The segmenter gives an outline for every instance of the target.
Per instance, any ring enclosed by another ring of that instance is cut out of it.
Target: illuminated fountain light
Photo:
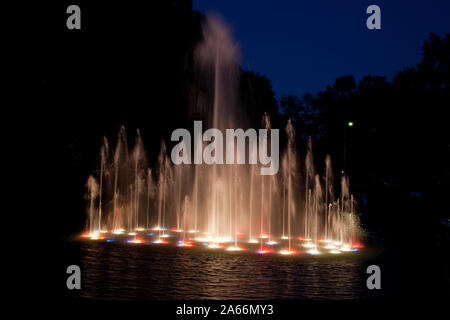
[[[165,238],[168,238],[172,236],[168,234],[164,234],[159,237]]]
[[[100,240],[107,239],[98,232],[94,232],[92,233],[85,233],[80,236],[83,238],[88,238],[92,240]]]
[[[153,236],[155,234],[152,232],[146,234],[149,236]]]
[[[182,240],[178,241],[177,246],[180,247],[192,247],[193,245],[192,241],[180,241]]]
[[[297,252],[293,250],[289,250],[291,251],[285,249],[278,252],[283,255],[290,255],[297,254]]]
[[[139,238],[135,239],[130,239],[125,242],[130,243],[137,244],[145,242],[141,239],[137,239]]]
[[[136,235],[138,234],[135,232],[130,232],[127,234],[133,236]]]
[[[212,237],[205,237],[207,238],[203,237],[197,237],[196,236],[195,241],[202,242],[208,242],[212,240]]]
[[[152,242],[154,244],[168,244],[168,242],[161,239],[159,239]]]
[[[266,241],[266,245],[276,245],[277,243],[278,242],[272,240],[267,242]]]
[[[167,228],[159,227],[155,227],[151,230],[156,231],[167,231]]]
[[[309,243],[304,243],[302,246],[306,248],[316,248],[316,245],[312,243],[308,242]]]
[[[114,229],[112,233],[117,235],[122,234],[126,231],[123,229]]]
[[[216,243],[228,243],[234,241],[230,238],[215,238],[214,241]]]
[[[321,253],[316,249],[318,248],[313,248],[309,250],[306,252],[312,255],[317,255]]]
[[[251,239],[247,242],[249,243],[253,243],[256,244],[254,243],[259,243],[259,241],[255,239]]]
[[[352,249],[353,248],[359,249],[365,247],[360,243],[353,243],[352,245]]]
[[[342,252],[336,249],[332,249],[334,250],[328,251],[332,254],[338,254]]]
[[[236,246],[232,246],[230,247],[229,247],[225,250],[230,251],[242,251],[245,249]]]
[[[336,246],[335,246],[331,244],[324,246],[325,249],[327,249],[331,250],[336,249]]]
[[[136,228],[135,231],[145,231],[145,229],[140,227],[141,228]]]
[[[223,246],[217,243],[209,243],[208,246],[208,248],[215,249],[223,248]]]
[[[282,236],[281,239],[283,240],[287,240],[290,238],[286,236]]]
[[[340,249],[342,251],[348,252],[352,250],[350,246],[351,245],[342,245]]]
[[[108,231],[106,230],[100,230],[100,233],[108,233]]]
[[[264,254],[273,253],[273,250],[269,248],[263,248],[265,249],[260,249],[255,252],[259,254]]]
[[[270,236],[263,234],[265,235],[261,235],[260,238],[263,239],[268,239],[269,237]]]
[[[333,241],[332,243],[336,246],[341,246],[342,244],[342,242],[338,241]]]
[[[106,239],[105,237],[100,235],[99,233],[97,233],[93,234],[90,238],[92,240],[101,240]]]
[[[197,230],[191,229],[193,230],[189,230],[188,233],[198,233],[201,231]]]
[[[184,231],[185,230],[179,229],[174,228],[169,231],[180,233]]]

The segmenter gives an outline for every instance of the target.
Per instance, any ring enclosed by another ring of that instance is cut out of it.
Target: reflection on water
[[[80,242],[81,255],[82,283],[81,297],[101,299],[272,299],[358,299],[364,294],[364,272],[361,260],[354,256],[320,258],[316,257],[291,257],[267,256],[200,249],[193,249],[112,243]]]

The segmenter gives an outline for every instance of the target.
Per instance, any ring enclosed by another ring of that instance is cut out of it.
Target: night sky
[[[211,11],[220,12],[233,29],[235,37],[240,44],[242,52],[242,66],[260,73],[272,79],[276,95],[292,93],[300,96],[306,92],[314,93],[333,83],[335,78],[352,72],[358,80],[366,74],[387,76],[389,80],[397,71],[415,65],[421,59],[421,46],[431,32],[441,35],[450,31],[450,0],[420,1],[403,0],[387,1],[337,1],[317,0],[313,1],[259,0],[232,1],[214,0],[194,0],[194,8],[204,13]],[[366,25],[366,9],[371,3],[381,7],[381,30],[367,30]]]

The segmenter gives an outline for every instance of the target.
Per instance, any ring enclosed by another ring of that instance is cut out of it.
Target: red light
[[[256,253],[261,254],[266,254],[271,253],[274,251],[271,249],[267,248],[267,249],[265,248],[263,249],[257,250]]]
[[[193,245],[192,241],[184,241],[186,242],[182,242],[177,245],[180,247],[192,247]]]

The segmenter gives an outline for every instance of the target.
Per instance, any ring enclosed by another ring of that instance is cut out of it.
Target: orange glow
[[[208,246],[208,248],[214,249],[221,248],[225,248],[221,245],[216,243],[210,243]]]
[[[168,242],[160,239],[153,241],[153,244],[168,244]]]
[[[353,243],[352,246],[352,248],[359,248],[357,249],[362,248],[365,247],[360,243]]]
[[[228,246],[227,251],[242,251],[245,249],[238,247],[234,247],[235,246],[231,247],[229,247]]]
[[[279,253],[283,255],[289,255],[296,254],[299,252],[292,250],[281,250]]]
[[[193,247],[193,245],[192,241],[184,241],[186,242],[181,242],[177,244],[180,247]]]
[[[145,242],[141,239],[137,238],[135,239],[131,239],[126,242],[131,243],[137,244]]]
[[[264,249],[257,250],[256,253],[261,254],[266,254],[274,252],[272,249],[268,249],[264,248]]]
[[[83,238],[88,238],[92,240],[103,240],[107,238],[103,236],[98,233],[84,233],[80,236]]]
[[[304,240],[305,238],[300,236],[296,238],[299,240]],[[287,238],[287,237],[286,236],[286,238]]]

